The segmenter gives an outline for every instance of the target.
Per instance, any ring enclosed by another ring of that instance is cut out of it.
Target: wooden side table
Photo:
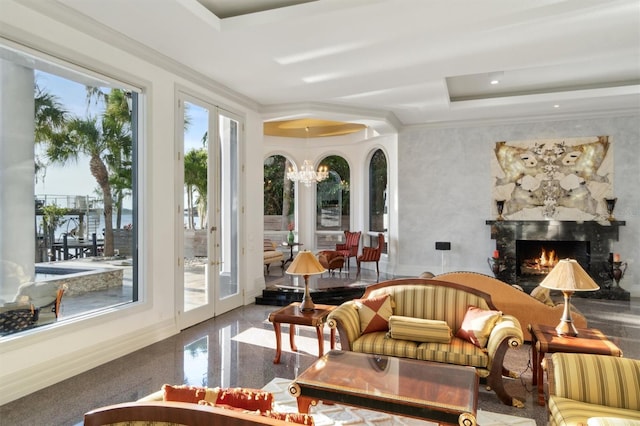
[[[271,313],[268,318],[273,324],[276,337],[276,355],[274,361],[275,364],[279,363],[281,354],[281,323],[285,323],[290,325],[289,333],[290,337],[290,346],[293,351],[298,351],[294,340],[295,334],[295,325],[311,326],[316,328],[319,349],[319,353],[318,357],[322,357],[324,353],[324,338],[323,333],[324,325],[329,314],[336,306],[315,304],[315,310],[308,312],[301,312],[299,308],[300,302],[295,302],[287,306]],[[331,349],[335,349],[335,329],[330,329],[330,345]]]
[[[289,258],[284,261],[284,265],[286,265],[286,263],[294,261],[294,257],[293,253],[294,247],[298,247],[304,245],[303,243],[295,243],[282,242],[282,246],[289,247],[290,251],[290,255]]]
[[[538,395],[538,405],[545,406],[544,381],[544,374],[542,366],[546,354],[555,352],[574,353],[597,354],[622,357],[622,351],[605,336],[600,330],[587,328],[585,329],[577,329],[578,333],[578,337],[564,337],[558,336],[554,327],[536,324],[532,325],[527,326],[532,336],[532,374],[533,372],[532,384],[537,385]]]

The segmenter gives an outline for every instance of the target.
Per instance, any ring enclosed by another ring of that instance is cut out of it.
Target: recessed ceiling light
[[[504,74],[504,72],[500,71],[495,71],[497,72],[493,72],[489,73],[489,80],[491,85],[495,85],[499,84]]]
[[[558,104],[554,104],[553,106],[554,108],[558,108],[561,106]]]

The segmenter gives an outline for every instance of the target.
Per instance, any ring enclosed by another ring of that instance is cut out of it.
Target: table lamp
[[[594,291],[599,289],[599,287],[575,259],[564,259],[559,261],[556,265],[540,284],[541,287],[547,288],[553,290],[561,290],[564,296],[564,308],[561,320],[556,329],[558,336],[570,336],[574,337],[578,335],[577,331],[572,321],[571,315],[570,300],[574,292],[579,291]]]
[[[303,298],[300,307],[300,311],[305,312],[313,311],[315,307],[310,295],[308,281],[309,275],[323,274],[326,270],[319,262],[315,256],[308,250],[300,251],[285,273],[292,275],[302,275],[305,282],[305,289]]]

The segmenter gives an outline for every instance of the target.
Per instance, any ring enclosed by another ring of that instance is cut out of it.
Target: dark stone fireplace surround
[[[537,286],[544,276],[521,276],[517,273],[518,269],[516,247],[518,241],[528,240],[545,241],[573,241],[588,242],[589,251],[588,258],[583,262],[579,261],[601,289],[595,292],[577,292],[575,296],[628,300],[630,296],[629,292],[617,288],[611,277],[611,261],[614,250],[613,245],[619,238],[619,227],[626,225],[624,221],[601,222],[593,221],[559,221],[507,220],[501,221],[487,220],[486,224],[491,226],[491,238],[496,240],[496,248],[499,252],[500,271],[497,278],[510,284],[518,284],[529,293]]]

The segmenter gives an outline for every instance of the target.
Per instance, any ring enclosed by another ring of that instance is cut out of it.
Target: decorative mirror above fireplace
[[[604,220],[609,216],[604,198],[613,199],[613,159],[610,136],[595,136],[589,137],[496,142],[491,164],[493,183],[493,206],[496,216],[509,220]]]

